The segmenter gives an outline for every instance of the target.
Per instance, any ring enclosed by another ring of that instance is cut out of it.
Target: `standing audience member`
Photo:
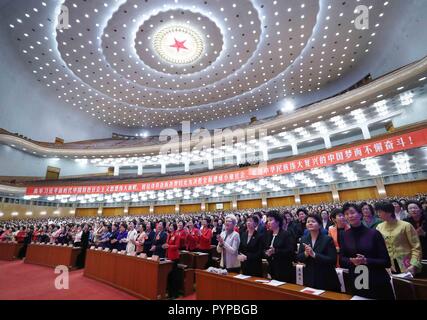
[[[238,251],[240,244],[240,238],[239,233],[235,231],[235,227],[237,222],[237,218],[232,214],[228,214],[225,219],[225,230],[217,237],[218,243],[217,248],[217,252],[221,254],[220,267],[227,269],[228,272],[240,272],[240,263],[238,259]]]
[[[362,211],[363,216],[363,220],[362,222],[365,227],[372,229],[376,229],[376,228],[382,221],[376,215],[373,206],[365,202],[360,203],[360,207]]]
[[[398,273],[409,272],[414,275],[421,270],[421,264],[422,254],[420,241],[417,233],[413,226],[408,222],[396,219],[394,207],[390,202],[380,202],[375,204],[375,210],[378,212],[379,216],[384,222],[378,225],[377,230],[382,234],[387,246],[388,253],[391,259],[391,268],[393,273]]]
[[[265,237],[265,253],[269,267],[269,273],[272,279],[281,281],[292,282],[294,281],[295,275],[292,264],[295,254],[295,249],[294,240],[291,234],[287,231],[283,230],[283,218],[276,209],[268,212],[267,216],[269,229]]]
[[[395,299],[391,285],[389,274],[386,269],[391,267],[390,259],[384,239],[379,231],[366,227],[362,222],[363,217],[362,210],[357,204],[347,203],[343,206],[343,211],[347,220],[350,224],[351,228],[345,232],[341,245],[340,254],[340,266],[349,269],[350,285],[350,291],[352,294],[372,299]],[[366,266],[368,271],[368,276],[369,282],[367,286],[363,286],[355,287],[356,279],[360,274],[360,272],[356,272],[356,268],[361,265]]]
[[[427,239],[426,235],[427,231],[427,220],[426,216],[423,211],[420,203],[416,201],[409,201],[407,204],[408,212],[409,216],[405,221],[409,222],[414,228],[419,238],[422,250],[422,259],[427,259]]]
[[[322,221],[318,215],[309,215],[307,219],[306,226],[309,234],[301,238],[297,260],[305,264],[303,280],[305,285],[313,288],[340,292],[340,286],[335,267],[337,259],[337,253],[332,238],[320,232]]]
[[[257,215],[253,215],[248,217],[246,223],[246,230],[240,234],[240,239],[239,254],[238,258],[241,263],[241,271],[244,275],[248,275],[253,276],[262,277],[262,262],[264,245],[264,241],[263,237],[259,234],[255,228],[258,225],[259,219]]]

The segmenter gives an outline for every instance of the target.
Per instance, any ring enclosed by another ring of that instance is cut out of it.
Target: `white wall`
[[[90,163],[85,165],[77,163],[73,160],[59,159],[60,160],[46,159],[34,156],[5,145],[0,145],[0,176],[24,176],[45,177],[47,166],[59,167],[61,169],[60,173],[60,177],[74,175],[80,175],[100,173],[106,173],[107,168],[99,168],[92,165]]]

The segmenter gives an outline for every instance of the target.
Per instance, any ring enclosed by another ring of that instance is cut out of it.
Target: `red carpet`
[[[79,270],[70,272],[69,285],[69,290],[57,290],[54,285],[55,278],[59,275],[54,273],[54,269],[30,264],[25,264],[21,261],[5,262],[7,261],[0,261],[0,300],[102,300],[121,300],[136,299],[135,297],[109,286],[83,276],[83,270]]]

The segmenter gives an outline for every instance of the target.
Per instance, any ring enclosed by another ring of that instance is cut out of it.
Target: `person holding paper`
[[[393,205],[389,202],[380,202],[375,204],[375,210],[378,212],[379,216],[384,222],[378,225],[377,229],[384,237],[389,255],[391,259],[391,268],[393,273],[400,273],[409,272],[414,275],[421,270],[422,266],[421,264],[422,254],[420,241],[416,230],[410,223],[397,219]]]
[[[269,267],[269,273],[274,280],[289,282],[294,282],[295,274],[292,264],[294,257],[295,248],[293,235],[288,231],[283,230],[283,219],[279,212],[275,210],[267,212],[268,226],[268,230],[265,237],[265,255],[266,255]]]
[[[221,254],[220,266],[225,269],[229,272],[240,272],[240,263],[238,259],[238,251],[240,243],[240,238],[239,233],[235,231],[235,226],[237,222],[237,218],[232,214],[228,214],[225,219],[225,230],[217,237],[218,243],[217,248],[217,252]]]
[[[355,295],[372,299],[394,299],[394,296],[389,275],[386,269],[391,267],[390,259],[384,239],[380,232],[375,229],[371,229],[362,224],[362,211],[358,205],[350,203],[346,203],[343,207],[343,211],[347,220],[352,227],[344,233],[340,249],[340,267],[349,269],[350,287],[350,292]],[[356,279],[362,272],[355,273],[356,267],[361,266],[367,266],[368,276],[368,283],[363,286],[356,285]]]
[[[253,215],[248,217],[246,223],[246,230],[241,233],[241,239],[239,249],[239,254],[238,258],[241,263],[241,270],[242,274],[247,275],[253,276],[262,277],[262,262],[264,241],[262,236],[255,229],[256,225],[258,225],[259,219],[257,215]]]
[[[326,235],[321,232],[322,220],[318,215],[309,215],[307,219],[306,226],[309,233],[301,238],[297,260],[305,264],[303,282],[305,286],[307,286],[318,289],[340,292],[340,286],[335,267],[337,259],[337,252],[332,238]]]

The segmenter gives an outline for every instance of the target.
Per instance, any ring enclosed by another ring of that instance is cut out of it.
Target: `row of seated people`
[[[354,268],[359,265],[367,265],[369,272],[369,289],[350,288],[353,293],[370,298],[393,298],[387,268],[396,273],[409,272],[415,275],[421,270],[421,259],[426,257],[426,239],[427,223],[423,205],[415,201],[403,201],[393,200],[393,202],[376,202],[373,206],[367,203],[355,204],[345,204],[341,207],[325,205],[288,211],[273,210],[266,212],[244,213],[239,215],[220,213],[213,216],[173,216],[152,218],[110,223],[97,220],[93,223],[87,222],[55,226],[39,224],[36,231],[33,224],[21,226],[20,235],[16,234],[17,239],[26,243],[33,241],[64,243],[70,243],[85,248],[92,245],[113,249],[166,257],[177,264],[179,260],[179,250],[200,251],[210,253],[211,245],[215,245],[217,250],[221,255],[220,266],[231,272],[241,272],[248,275],[262,276],[262,259],[267,259],[271,278],[288,282],[295,282],[294,263],[304,263],[304,284],[315,288],[336,291],[341,290],[334,267],[342,267],[350,270],[350,277],[355,277]],[[0,229],[0,238],[4,239],[6,234],[11,234],[9,225]]]

